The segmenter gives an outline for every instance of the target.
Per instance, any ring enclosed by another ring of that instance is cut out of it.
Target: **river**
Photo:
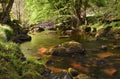
[[[80,71],[80,73],[87,73],[85,74],[94,73],[96,75],[103,73],[110,77],[117,71],[117,66],[119,69],[120,65],[120,49],[118,48],[114,49],[115,46],[120,46],[120,41],[116,40],[105,40],[89,41],[85,41],[81,40],[78,42],[81,42],[86,49],[87,51],[87,56],[85,57],[77,57],[77,56],[73,58],[69,57],[63,57],[49,56],[51,55],[46,56],[37,54],[37,50],[38,51],[42,49],[47,49],[47,50],[54,46],[58,45],[64,42],[72,40],[69,38],[64,38],[60,39],[56,32],[50,31],[44,31],[44,32],[32,34],[30,34],[32,38],[32,40],[28,42],[26,42],[20,45],[22,51],[27,58],[28,59],[35,60],[41,57],[43,58],[39,61],[45,64],[47,60],[50,60],[54,63],[50,64],[52,63],[49,64],[49,68],[54,71],[59,71],[70,68],[71,67],[76,69]],[[107,50],[102,49],[102,46],[107,46]],[[96,71],[98,70],[99,72]]]

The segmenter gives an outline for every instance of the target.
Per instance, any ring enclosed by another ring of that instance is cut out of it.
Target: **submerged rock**
[[[90,77],[88,75],[84,74],[79,74],[78,76],[73,79],[90,79]]]
[[[68,68],[68,71],[73,77],[78,75],[79,73],[76,69],[72,68]]]
[[[107,51],[108,47],[107,45],[103,45],[99,48],[102,49],[100,50]]]
[[[120,70],[117,70],[113,75],[114,79],[120,79]]]
[[[77,54],[78,55],[84,55],[82,56],[86,55],[86,52],[82,45],[80,43],[73,41],[69,41],[71,42],[66,42],[59,45],[55,47],[50,50],[49,51],[50,54],[54,56],[73,56]]]

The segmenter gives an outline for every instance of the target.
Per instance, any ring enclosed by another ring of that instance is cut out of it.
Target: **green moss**
[[[13,34],[13,31],[9,26],[5,25],[1,25],[0,23],[0,40],[5,41],[10,39]]]
[[[21,79],[44,79],[40,74],[34,71],[35,72],[31,71],[33,72],[28,72],[24,73],[24,74]]]
[[[33,61],[29,61],[25,60],[23,53],[21,52],[19,46],[17,44],[10,42],[6,42],[0,41],[0,79],[20,79],[20,77],[22,77],[21,79],[43,79],[41,75],[45,70],[46,69],[44,65],[36,63]]]
[[[19,45],[14,44],[16,43],[6,42],[0,42],[0,58],[6,61],[3,63],[10,63],[11,65],[8,64],[8,66],[13,67],[14,68],[14,72],[15,71],[19,74],[21,74],[22,60],[23,62],[24,56],[21,52],[18,46]],[[8,68],[8,70],[9,70],[9,69]]]

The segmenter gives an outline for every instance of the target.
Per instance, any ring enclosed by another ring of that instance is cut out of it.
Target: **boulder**
[[[33,26],[28,30],[33,33],[34,32],[40,32],[44,31],[44,28],[43,28],[39,26]]]
[[[28,72],[24,73],[21,79],[44,79],[41,75],[35,72]]]
[[[13,37],[13,41],[17,43],[22,43],[27,41],[31,41],[31,36],[24,34],[18,34],[20,35],[15,35],[17,36]]]
[[[49,51],[50,54],[54,56],[73,56],[77,54],[78,56],[78,54],[81,55],[85,55],[86,53],[86,51],[85,50],[81,44],[82,43],[80,43],[73,41],[69,41],[71,42],[66,42],[54,47],[50,50]]]

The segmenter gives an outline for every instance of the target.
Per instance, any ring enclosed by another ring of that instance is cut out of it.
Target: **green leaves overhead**
[[[28,21],[29,24],[32,24],[37,22],[40,21],[50,20],[55,21],[56,19],[61,17],[64,18],[68,16],[75,15],[75,12],[78,12],[76,13],[81,15],[78,17],[84,17],[86,13],[86,15],[90,15],[89,14],[91,15],[96,14],[103,15],[103,14],[111,12],[111,11],[116,13],[116,11],[119,11],[120,3],[120,1],[118,0],[25,0],[25,12],[26,10],[25,16],[25,20]],[[82,15],[83,13],[85,14],[83,15]],[[79,10],[81,11],[78,11]]]
[[[28,20],[28,23],[32,24],[37,22],[37,21],[49,19],[52,18],[49,16],[53,16],[52,13],[53,15],[51,8],[50,4],[49,4],[48,0],[26,0],[26,6],[25,4],[26,13],[26,17],[25,15],[27,22]]]

